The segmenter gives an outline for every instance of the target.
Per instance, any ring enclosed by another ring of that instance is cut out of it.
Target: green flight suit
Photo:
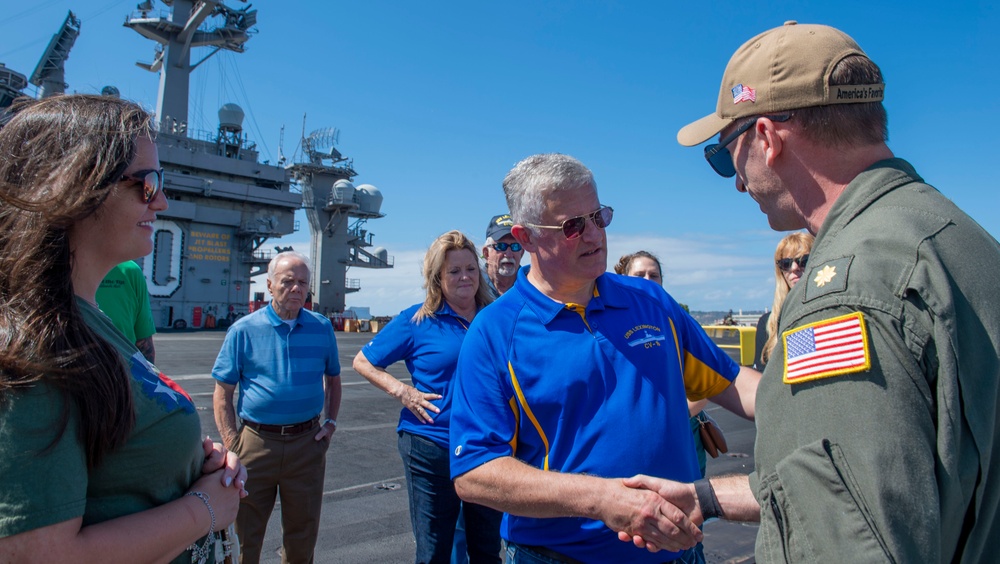
[[[993,545],[1000,540],[1000,420],[998,416],[1000,361],[1000,244],[933,187],[927,186],[906,161],[891,159],[879,162],[859,175],[835,202],[812,247],[808,271],[787,297],[778,325],[782,336],[764,372],[756,400],[757,441],[751,485],[762,508],[756,551],[757,562],[996,562]],[[848,316],[861,312],[864,366],[833,370],[807,381],[784,381],[789,354],[797,355],[810,324]]]

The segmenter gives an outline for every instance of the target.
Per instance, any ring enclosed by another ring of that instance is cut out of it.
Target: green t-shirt
[[[51,525],[82,516],[84,526],[143,511],[181,497],[200,475],[204,456],[201,444],[200,421],[192,401],[186,392],[146,361],[132,343],[126,341],[106,316],[83,300],[76,299],[88,325],[119,350],[130,373],[136,420],[135,426],[125,445],[108,455],[99,467],[88,471],[82,446],[78,437],[78,411],[73,404],[65,432],[57,439],[55,431],[65,399],[46,383],[12,394],[0,410],[0,538]],[[190,552],[177,557],[176,562],[190,562]]]
[[[96,299],[101,309],[121,332],[134,343],[152,336],[156,332],[150,306],[150,301],[146,281],[140,267],[134,261],[126,261],[114,267],[103,280],[96,293]]]

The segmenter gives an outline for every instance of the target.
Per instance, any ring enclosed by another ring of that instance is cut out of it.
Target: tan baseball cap
[[[874,102],[883,101],[885,84],[829,86],[829,77],[836,64],[846,57],[854,55],[868,56],[851,37],[836,29],[825,25],[805,24],[789,21],[782,26],[767,31],[747,41],[735,52],[726,67],[715,112],[680,129],[676,138],[681,145],[692,146],[702,143],[719,133],[726,125],[739,118],[831,104]]]

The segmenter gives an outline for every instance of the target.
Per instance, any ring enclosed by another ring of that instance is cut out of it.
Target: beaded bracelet
[[[205,541],[199,549],[196,541],[187,548],[192,551],[192,561],[196,561],[201,564],[206,562],[209,554],[210,546],[214,540],[212,537],[215,529],[216,521],[213,509],[209,502],[209,495],[199,491],[192,491],[185,494],[186,495],[194,496],[202,500],[208,509],[211,519],[211,524]]]

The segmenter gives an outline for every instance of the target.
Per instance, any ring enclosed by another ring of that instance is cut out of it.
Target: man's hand
[[[336,430],[336,426],[332,421],[328,421],[323,423],[314,438],[315,441],[319,441],[327,437],[332,437],[332,436]]]
[[[641,546],[655,552],[659,550],[679,551],[692,547],[703,539],[703,534],[682,509],[669,502],[655,491],[641,488],[638,483],[630,488],[622,478],[602,478],[590,475],[545,471],[529,465],[511,456],[493,459],[462,474],[455,479],[456,492],[465,501],[486,506],[515,515],[537,518],[579,517],[600,521],[613,531],[623,531],[626,542],[636,536],[643,539]]]
[[[627,529],[611,528],[618,531],[619,539],[624,542],[632,541],[635,546],[655,552],[661,549],[674,551],[687,549],[702,540],[702,532],[696,528],[703,520],[693,485],[642,475],[638,475],[630,478],[625,478],[621,481],[626,487],[651,492],[659,499],[658,509],[668,521],[682,533],[686,527],[693,527],[697,535],[676,535],[670,544],[664,544],[663,529],[659,527],[653,531],[648,528],[634,527]],[[676,543],[677,539],[683,539],[688,536],[693,537],[695,542]],[[657,504],[655,498],[652,503]]]
[[[638,511],[629,516],[613,516],[603,519],[606,525],[613,530],[619,531],[619,538],[625,542],[632,540],[636,546],[654,552],[661,550],[678,551],[690,548],[702,540],[703,534],[688,514],[696,504],[693,500],[693,485],[690,499],[680,493],[680,488],[688,485],[642,476],[622,479],[624,501],[631,507],[637,507]],[[659,485],[659,481],[672,486],[662,488],[662,492],[677,497],[677,503],[659,490],[648,486]]]

